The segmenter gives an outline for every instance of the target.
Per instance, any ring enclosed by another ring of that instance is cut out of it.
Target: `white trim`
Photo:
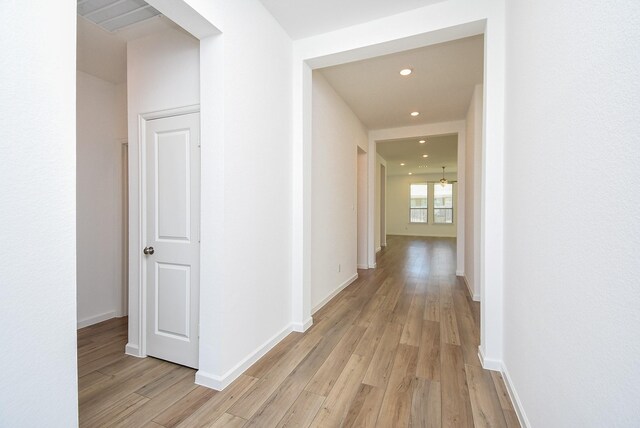
[[[368,265],[364,264],[358,264],[357,267],[357,269],[367,269],[369,268]]]
[[[125,347],[125,354],[135,357],[140,358],[144,358],[147,356],[140,352],[140,348],[136,345],[128,343]]]
[[[120,311],[111,311],[101,314],[81,320],[77,321],[77,329],[79,329],[93,325],[113,318],[121,317]]]
[[[370,264],[369,267],[368,265],[369,269],[373,269],[377,268],[377,263],[372,263],[374,264]]]
[[[380,246],[376,248],[376,251],[375,249],[376,254],[382,250],[382,246]]]
[[[199,103],[194,105],[190,105],[167,109],[144,113],[141,113],[139,116],[146,121],[151,120],[171,117],[184,115],[194,113],[200,113],[200,107]]]
[[[468,289],[469,293],[474,301],[479,302],[480,300],[480,293],[474,293],[474,292],[471,288],[469,283],[466,277],[463,272],[461,275],[456,273],[457,276],[461,276]]]
[[[451,238],[456,239],[458,238],[454,235],[435,235],[433,234],[425,235],[414,233],[391,233],[388,235],[393,236],[403,236],[418,237],[422,237],[443,238]]]
[[[313,319],[314,318],[310,317],[303,323],[292,323],[292,329],[294,332],[298,332],[302,333],[306,331],[313,323]]]
[[[456,270],[456,276],[458,276],[463,277],[464,275],[464,271],[460,270]]]
[[[195,383],[218,391],[222,390],[228,386],[250,367],[293,331],[293,326],[291,323],[270,339],[256,349],[225,374],[220,376],[198,370],[195,376]]]
[[[325,305],[339,293],[355,281],[358,277],[358,272],[344,282],[339,286],[331,293],[326,297],[317,305],[312,309],[312,314],[315,314],[319,310]]]
[[[502,364],[501,370],[506,387],[520,424],[524,428],[530,428],[531,425],[525,413],[524,408],[520,399],[516,391],[511,378],[507,369],[504,363]]]
[[[387,247],[387,243],[385,242],[383,243],[381,243],[381,247]]]
[[[480,345],[478,348],[478,356],[482,366],[484,369],[494,371],[502,371],[503,362],[501,360],[491,359],[485,358],[483,350]]]

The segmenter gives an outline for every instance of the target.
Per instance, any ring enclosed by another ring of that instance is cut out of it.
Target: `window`
[[[427,223],[428,219],[428,187],[427,183],[422,183],[418,184],[410,184],[410,223]]]
[[[449,224],[453,223],[453,184],[448,184],[444,185],[440,184],[434,184],[434,223],[439,224]]]

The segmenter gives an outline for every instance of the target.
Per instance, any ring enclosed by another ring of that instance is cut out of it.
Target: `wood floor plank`
[[[263,426],[273,426],[285,417],[286,412],[302,393],[304,388],[316,374],[320,368],[334,351],[338,343],[347,337],[346,342],[350,341],[348,336],[353,336],[346,333],[341,337],[342,327],[336,326],[340,333],[335,334],[331,334],[323,339],[318,345],[314,347],[304,359],[280,385],[254,414],[249,422],[248,426],[262,427]],[[355,334],[362,328],[358,327]]]
[[[425,320],[423,326],[421,333],[421,340],[419,346],[418,364],[417,366],[416,375],[421,378],[438,381],[440,380],[440,324],[436,322]]]
[[[460,345],[460,335],[458,329],[457,320],[453,303],[453,298],[449,292],[443,290],[440,297],[440,313],[441,339],[446,343],[454,345]]]
[[[398,348],[383,401],[380,408],[377,425],[384,427],[408,427],[410,422],[410,415],[412,404],[413,384],[415,376],[418,354],[418,347],[400,344]]]
[[[111,406],[103,410],[88,418],[83,419],[79,425],[89,427],[109,427],[113,426],[113,421],[121,417],[125,417],[131,415],[139,408],[149,401],[149,399],[138,394],[132,393],[118,401]]]
[[[242,375],[237,379],[228,387],[224,390],[219,392],[209,399],[192,414],[175,426],[182,427],[206,427],[220,418],[223,414],[227,413],[228,409],[239,400],[242,395],[246,393],[259,379],[244,375]]]
[[[193,414],[209,400],[215,396],[218,392],[207,388],[198,386],[186,395],[157,416],[152,420],[166,428],[172,428],[176,426]]]
[[[190,376],[191,383],[193,383],[195,372],[193,369],[181,366],[175,366],[162,377],[156,379],[137,390],[136,393],[149,398],[153,398],[162,393],[168,388],[187,376]]]
[[[389,374],[391,370],[396,351],[398,346],[403,327],[402,325],[394,323],[388,323],[381,339],[376,349],[364,378],[363,382],[372,386],[385,387],[387,383]]]
[[[374,353],[385,331],[388,317],[386,313],[380,311],[372,320],[364,334],[353,353],[363,356],[373,356]]]
[[[309,427],[322,405],[325,399],[325,397],[303,390],[294,403],[287,411],[277,426],[277,428],[305,428]]]
[[[428,286],[424,312],[424,320],[439,322],[440,320],[440,295],[439,284],[431,282]]]
[[[105,381],[110,379],[112,377],[101,373],[97,371],[93,371],[85,375],[86,376],[79,377],[78,382],[78,390],[81,391],[85,390],[87,388]]]
[[[499,371],[490,371],[491,377],[498,396],[501,407],[503,410],[514,411],[514,409],[502,375]]]
[[[365,384],[361,384],[359,390],[354,398],[343,423],[343,428],[352,427],[372,427],[376,425],[377,420],[381,404],[383,400],[385,392],[385,388],[380,388]]]
[[[442,423],[441,412],[441,391],[439,382],[420,378],[415,378],[414,383],[411,410],[411,418],[410,427],[440,428]]]
[[[225,413],[214,423],[208,427],[212,428],[241,428],[246,424],[246,420],[236,416],[226,413]]]
[[[479,329],[474,320],[464,291],[460,290],[455,290],[452,294],[460,338],[460,342],[463,352],[465,363],[481,367],[481,364],[478,356],[479,336]]]
[[[334,384],[336,380],[344,368],[366,329],[359,326],[353,326],[349,331],[336,346],[332,352],[327,358],[316,374],[311,380],[305,389],[318,395],[323,396],[327,396]]]
[[[373,295],[370,299],[361,312],[357,318],[356,323],[360,326],[364,327],[368,327],[371,323],[373,318],[375,317],[386,297],[387,296],[381,295]]]
[[[310,427],[326,428],[324,427],[340,426],[348,411],[351,402],[358,390],[361,381],[367,368],[367,360],[361,356],[353,354],[323,404],[313,421]]]
[[[423,321],[423,317],[425,300],[423,294],[414,294],[407,316],[407,319],[401,336],[400,343],[413,346],[419,346]]]
[[[520,428],[521,426],[519,420],[515,411],[507,410],[503,410],[503,412],[505,419],[506,424],[508,428]]]
[[[281,358],[299,341],[303,334],[295,332],[292,332],[280,342],[258,361],[249,368],[245,373],[246,375],[257,378],[263,377],[273,366]]]
[[[487,428],[491,427],[502,428],[506,428],[506,423],[500,403],[490,373],[477,366],[471,365],[466,365],[465,368],[471,403],[473,414],[474,426],[480,428]]]
[[[442,424],[443,428],[456,427],[473,427],[473,419],[470,399],[466,379],[466,375],[463,355],[460,346],[443,343],[441,345],[441,376]]]
[[[194,375],[190,372],[183,372],[182,377],[178,379],[175,383],[169,386],[164,390],[156,394],[145,403],[134,413],[127,416],[121,415],[112,422],[112,427],[123,427],[121,428],[142,426],[152,420],[166,409],[198,387],[194,382]]]
[[[264,377],[254,384],[234,406],[228,412],[249,420],[255,413],[294,369],[318,343],[322,337],[316,334],[311,334],[304,337],[286,354],[282,357]]]
[[[81,410],[79,415],[81,424],[90,419],[98,413],[113,405],[155,378],[164,375],[172,366],[165,362],[157,361],[155,367],[139,373],[132,377],[128,378],[115,379],[109,388],[101,391],[97,394],[88,395],[89,398],[83,400],[79,410]]]

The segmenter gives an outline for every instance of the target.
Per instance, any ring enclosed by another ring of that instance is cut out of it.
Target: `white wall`
[[[71,0],[56,2],[35,0],[28,2],[0,2],[0,82],[0,125],[4,132],[0,144],[0,234],[2,241],[0,248],[0,331],[2,379],[0,385],[0,424],[9,427],[53,426],[77,427],[75,237],[75,34],[76,2]]]
[[[387,177],[387,235],[425,236],[438,237],[456,237],[458,215],[457,202],[457,185],[453,185],[454,219],[453,224],[433,224],[433,199],[434,195],[433,188],[434,184],[429,184],[428,203],[428,224],[410,223],[410,185],[414,183],[423,183],[427,181],[436,182],[443,176],[436,174],[415,174],[411,176],[404,176],[395,175]],[[456,180],[456,174],[448,173],[444,175],[449,180]]]
[[[122,95],[124,84],[117,85],[78,70],[77,75],[76,169],[77,175],[76,189],[77,219],[76,227],[77,259],[77,309],[78,327],[84,327],[122,314],[123,271],[122,159],[122,143],[126,138],[126,99]]]
[[[177,13],[197,13],[200,29],[203,17],[221,32],[208,32],[200,42],[202,153],[202,203],[200,365],[195,382],[219,389],[227,385],[292,329],[291,197],[293,164],[291,160],[292,74],[291,66],[292,48],[291,40],[258,0],[231,2],[225,0],[186,0],[190,7]],[[179,2],[152,0],[154,7],[171,7]],[[259,210],[246,210],[248,191]]]
[[[640,202],[638,166],[640,162],[638,101],[640,97],[640,3],[636,1],[596,2],[542,0],[537,2],[511,1],[507,3],[507,48],[505,180],[505,221],[504,362],[531,427],[640,427],[638,400],[640,396],[640,293],[638,288],[640,243]]]
[[[465,172],[465,213],[464,276],[470,292],[475,301],[480,299],[480,255],[481,247],[480,243],[481,205],[482,131],[482,85],[476,85],[467,113],[466,121]]]
[[[196,39],[177,30],[169,30],[129,42],[127,46],[127,104],[129,147],[129,204],[130,208],[129,225],[130,238],[129,255],[129,342],[127,346],[127,352],[138,355],[140,341],[138,325],[139,321],[139,282],[141,249],[146,245],[139,241],[139,190],[139,174],[138,165],[139,159],[138,118],[140,114],[180,107],[199,103],[199,44]]]
[[[357,117],[329,84],[321,73],[313,72],[313,98],[312,201],[312,222],[311,243],[312,247],[311,278],[311,307],[316,309],[338,290],[353,280],[356,274],[357,242],[357,152],[358,146],[366,151],[367,141],[367,130]]]

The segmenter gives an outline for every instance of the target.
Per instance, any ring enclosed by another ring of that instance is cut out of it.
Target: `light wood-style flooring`
[[[111,320],[80,330],[78,334],[79,406],[81,427],[353,427],[519,427],[518,421],[500,374],[482,369],[477,355],[479,340],[479,304],[472,301],[462,281],[455,276],[455,240],[389,236],[388,247],[378,254],[378,268],[359,271],[360,278],[314,315],[314,325],[305,333],[292,333],[221,393],[194,384],[194,370],[152,358],[138,359],[123,354],[127,332],[125,318]]]

